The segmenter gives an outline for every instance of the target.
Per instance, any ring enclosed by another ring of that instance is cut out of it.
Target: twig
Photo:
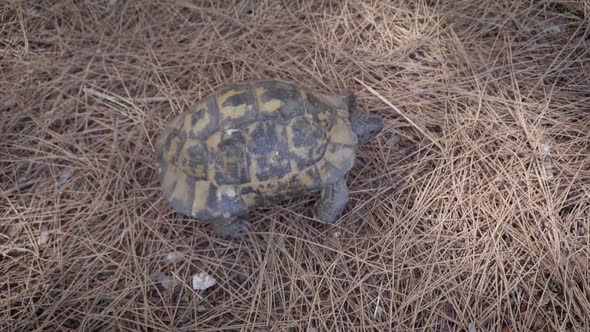
[[[408,117],[405,115],[395,106],[375,90],[363,82],[356,78],[354,79],[364,86],[367,90],[380,99],[401,116],[407,121],[421,133],[433,143],[441,150],[443,150],[442,146],[430,135],[429,135],[425,129],[423,129]]]
[[[177,100],[181,97],[166,97],[162,96],[156,97],[150,97],[138,98],[130,99],[118,96],[111,95],[95,90],[91,88],[84,88],[84,92],[90,95],[103,99],[113,102],[124,102],[130,105],[137,103],[144,103],[157,102]]]
[[[188,285],[184,282],[184,280],[177,275],[174,271],[171,271],[172,276],[174,277],[181,282],[182,285],[186,288],[192,293],[195,295],[200,297],[200,295]]]

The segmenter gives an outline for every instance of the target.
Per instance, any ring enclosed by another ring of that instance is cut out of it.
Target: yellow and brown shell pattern
[[[273,80],[269,81],[253,81],[234,84],[223,89],[196,103],[191,110],[175,117],[161,133],[158,154],[160,169],[160,180],[165,196],[178,212],[203,220],[212,220],[243,215],[250,209],[293,198],[306,193],[317,192],[346,174],[353,165],[357,143],[357,138],[350,127],[347,106],[339,98],[314,93],[294,83],[284,81]]]

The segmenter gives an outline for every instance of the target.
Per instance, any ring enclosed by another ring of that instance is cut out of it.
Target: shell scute
[[[262,193],[259,186],[254,184],[246,184],[241,186],[240,187],[240,194],[242,198],[245,203],[249,208],[253,208],[259,206],[263,206],[266,202]]]
[[[207,147],[204,142],[195,140],[187,140],[179,153],[177,165],[184,172],[193,176],[198,180],[208,180],[208,169],[207,165],[208,161],[208,154]]]
[[[307,97],[304,103],[305,113],[313,118],[313,121],[318,124],[324,129],[329,130],[333,126],[336,121],[338,116],[338,112],[336,106],[328,100],[321,95],[312,93],[308,91],[306,94]]]
[[[246,149],[246,145],[248,140],[246,135],[240,130],[228,130],[219,132],[213,139],[219,137],[219,143],[209,144],[210,150],[210,156],[209,161],[212,165],[212,171],[215,175],[215,182],[219,184],[237,184],[249,182],[250,178],[248,160],[248,155]]]
[[[300,171],[317,162],[322,157],[327,140],[327,132],[310,118],[305,116],[292,118],[287,128],[287,136],[289,140],[289,147],[291,155],[291,168],[295,171]]]
[[[177,164],[180,154],[180,153],[183,148],[186,141],[186,135],[176,128],[172,128],[162,143],[162,153],[164,158],[173,164]]]
[[[293,198],[301,193],[308,192],[312,192],[320,190],[322,186],[321,178],[320,177],[318,171],[315,166],[311,166],[294,175],[289,181],[288,187],[286,191],[289,198]]]
[[[205,100],[205,101],[197,103],[193,108],[193,112],[187,112],[184,118],[184,133],[185,131],[190,139],[205,139],[220,129],[220,117],[215,99],[210,97]]]
[[[248,150],[250,159],[251,171],[251,179],[259,182],[266,181],[273,178],[282,178],[291,171],[289,155],[289,149],[286,134],[286,130],[285,126],[274,121],[261,121],[253,124],[249,129],[250,139],[248,143]]]
[[[235,84],[217,93],[217,105],[221,119],[222,126],[225,128],[237,128],[244,124],[256,120],[258,111],[255,99],[253,95],[251,86],[247,84]]]
[[[355,157],[355,151],[352,147],[332,142],[329,142],[327,146],[324,157],[325,160],[338,169],[340,173],[344,174],[352,168]]]
[[[261,119],[275,119],[280,118],[287,119],[304,114],[303,104],[301,102],[301,95],[299,89],[296,85],[289,82],[281,81],[263,81],[253,84],[255,93],[260,110],[260,115]]]

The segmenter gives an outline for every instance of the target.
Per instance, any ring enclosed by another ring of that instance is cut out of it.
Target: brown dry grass
[[[590,329],[590,44],[589,5],[570,1],[332,1],[199,1],[179,0],[149,1],[56,1],[8,1],[0,3],[0,88],[2,120],[0,124],[0,328],[5,331],[122,330],[129,331],[242,330],[411,330],[580,331]],[[312,197],[255,213],[252,232],[237,241],[216,238],[206,226],[174,213],[160,194],[153,149],[156,134],[166,120],[231,80],[278,77],[294,79],[324,92],[356,91],[362,111],[383,115],[388,126],[376,142],[362,149],[360,161],[348,178],[353,198],[345,214],[334,226],[318,225],[306,217]],[[191,291],[191,276],[201,271],[216,277],[218,285],[206,291]],[[158,271],[184,283],[169,290],[155,284],[151,279]],[[374,89],[436,141],[432,142],[360,82]]]

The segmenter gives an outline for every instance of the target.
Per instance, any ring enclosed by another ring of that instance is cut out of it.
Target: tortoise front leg
[[[209,222],[211,227],[218,236],[225,237],[239,238],[242,233],[248,230],[248,219],[247,215],[223,219],[213,220]]]
[[[316,204],[313,210],[313,217],[317,220],[323,223],[333,223],[344,209],[349,200],[349,194],[345,178],[340,178],[338,181],[331,185],[326,186],[321,192],[320,200]]]
[[[349,91],[348,91],[340,93],[340,94],[336,96],[341,100],[341,102],[347,109],[350,114],[358,113],[357,101],[357,97],[351,92]]]

